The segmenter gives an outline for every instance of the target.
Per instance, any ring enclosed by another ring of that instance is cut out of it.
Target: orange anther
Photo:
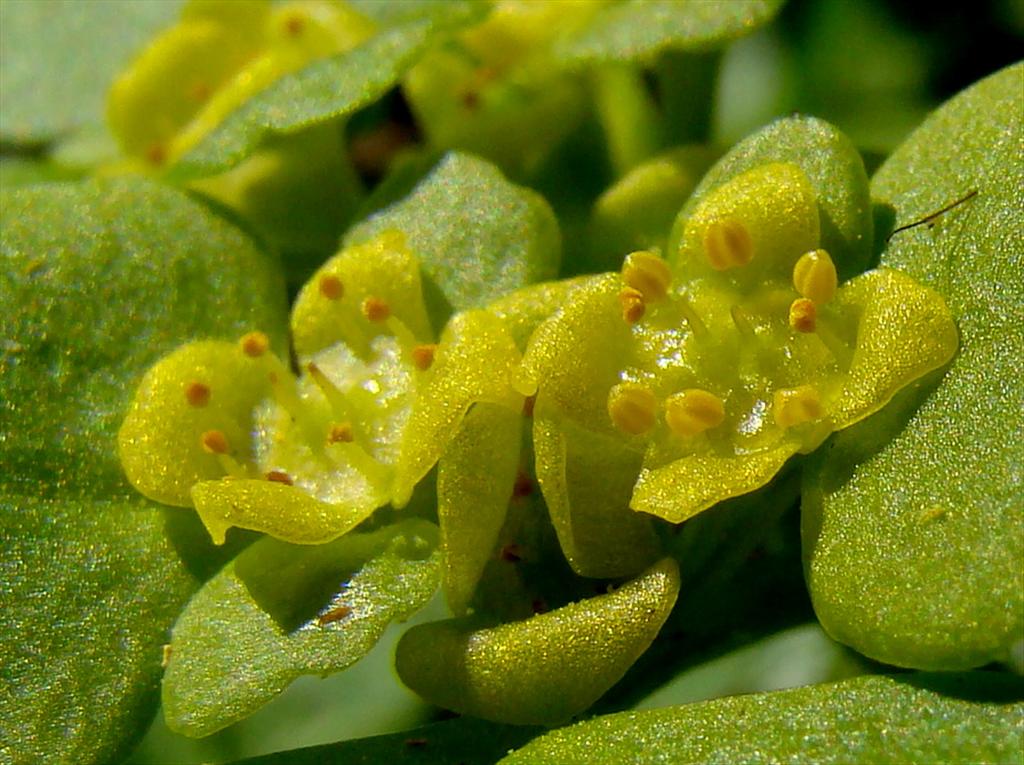
[[[339,621],[349,616],[352,612],[351,608],[344,605],[340,605],[322,614],[317,617],[317,626],[323,626],[329,623]]]
[[[265,474],[266,480],[279,483],[285,484],[290,486],[293,485],[293,480],[286,472],[278,470],[271,470]]]
[[[353,429],[350,423],[347,422],[343,423],[334,423],[329,430],[327,439],[329,444],[344,443],[351,443],[354,439]]]
[[[811,333],[815,331],[816,327],[817,310],[814,302],[808,298],[798,298],[792,302],[789,311],[789,324],[795,330],[802,333]]]
[[[269,340],[266,334],[257,331],[253,331],[243,336],[240,341],[240,347],[244,354],[252,358],[258,358],[265,354],[269,347]]]
[[[411,354],[413,363],[416,368],[422,371],[426,371],[432,366],[437,348],[437,344],[425,344],[415,346],[412,350]]]
[[[320,277],[318,284],[320,293],[326,298],[333,301],[341,299],[344,294],[344,286],[339,277],[331,274],[326,274]]]
[[[203,407],[208,404],[211,394],[210,388],[205,384],[199,381],[191,381],[185,387],[184,394],[188,404],[194,407]]]
[[[227,454],[230,447],[227,439],[224,433],[219,430],[210,430],[204,432],[201,436],[201,444],[204,450],[212,454]]]
[[[383,299],[369,295],[362,303],[361,309],[363,314],[369,321],[377,323],[385,321],[390,317],[390,307]]]

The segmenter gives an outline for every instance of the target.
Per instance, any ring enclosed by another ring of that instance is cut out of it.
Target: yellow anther
[[[428,370],[433,364],[437,348],[437,344],[423,344],[413,347],[411,354],[413,363],[416,368],[422,371]]]
[[[703,389],[687,389],[671,396],[665,403],[665,419],[670,429],[679,436],[691,437],[723,423],[725,413],[723,401],[717,396]]]
[[[825,249],[818,249],[802,255],[795,265],[793,271],[793,284],[799,294],[817,304],[822,305],[830,301],[836,292],[838,280],[836,269],[834,263]]]
[[[814,302],[807,298],[798,298],[792,302],[789,311],[789,325],[795,330],[802,333],[810,333],[814,332],[816,328],[817,310]]]
[[[644,385],[624,383],[613,386],[609,394],[607,404],[608,411],[613,424],[620,430],[631,435],[639,435],[648,431],[655,425],[658,405],[653,392]]]
[[[390,316],[390,308],[387,302],[380,298],[372,296],[369,296],[363,300],[361,307],[362,313],[367,320],[377,323],[386,321]]]
[[[627,255],[624,261],[621,273],[626,284],[640,293],[646,301],[654,302],[664,299],[670,286],[672,275],[667,263],[661,258],[648,251],[639,251]]]
[[[224,433],[219,430],[210,430],[205,432],[201,435],[200,442],[203,449],[207,452],[213,454],[227,454],[230,448],[228,441]]]
[[[778,425],[783,428],[789,428],[819,419],[825,414],[818,390],[811,386],[801,386],[793,389],[782,389],[775,392],[773,404],[774,417]]]
[[[326,274],[320,277],[318,284],[319,291],[321,295],[329,300],[336,301],[341,299],[344,294],[344,286],[339,277],[331,274]]]
[[[187,383],[184,390],[184,394],[188,404],[194,407],[203,407],[208,404],[211,394],[210,388],[205,384],[199,381],[192,381]]]
[[[266,334],[256,331],[247,334],[240,339],[240,348],[246,356],[253,358],[258,358],[264,355],[267,351],[269,347],[269,340]]]
[[[293,485],[293,480],[290,475],[283,471],[277,470],[271,470],[265,474],[266,480],[273,482],[282,483],[288,485]]]
[[[722,219],[709,224],[705,232],[703,240],[704,249],[711,266],[720,271],[748,264],[753,257],[753,242],[747,229],[741,222],[731,219]]]
[[[622,289],[618,295],[623,320],[630,324],[635,324],[643,318],[646,310],[646,305],[642,293],[638,290],[632,287],[627,286]]]
[[[354,439],[353,429],[351,423],[347,422],[331,424],[326,441],[330,444],[345,443],[351,443]]]

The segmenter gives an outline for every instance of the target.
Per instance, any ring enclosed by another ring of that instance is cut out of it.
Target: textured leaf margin
[[[626,765],[662,761],[677,764],[811,762],[822,764],[859,762],[884,763],[930,762],[982,764],[1015,762],[1024,754],[1024,680],[990,672],[957,675],[866,676],[831,684],[725,698],[676,707],[603,716],[546,734],[501,761],[508,765],[528,765],[538,763]]]

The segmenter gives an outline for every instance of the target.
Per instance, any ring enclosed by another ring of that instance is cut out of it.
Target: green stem
[[[605,133],[610,159],[617,176],[621,176],[638,164],[656,154],[663,146],[663,133],[661,116],[638,68],[624,64],[607,64],[594,68],[591,81],[593,94],[599,118]]]

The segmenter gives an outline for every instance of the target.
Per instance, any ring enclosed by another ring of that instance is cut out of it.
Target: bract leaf
[[[782,4],[782,0],[714,0],[710,2],[687,3],[674,0],[626,0],[609,5],[593,15],[587,24],[558,43],[555,48],[556,59],[564,65],[576,66],[609,61],[650,61],[659,53],[668,49],[704,50],[721,46],[732,40],[745,35],[772,19]]]
[[[426,179],[419,183],[407,198],[394,204],[354,228],[345,239],[348,244],[361,243],[391,228],[403,232],[422,266],[427,282],[427,297],[431,318],[440,326],[452,311],[482,307],[512,290],[557,276],[562,244],[556,218],[545,200],[537,193],[510,183],[494,165],[470,155],[450,152]]]
[[[865,269],[871,260],[873,222],[867,177],[861,157],[849,139],[831,124],[812,117],[789,117],[777,121],[740,142],[712,167],[678,215],[669,239],[668,260],[674,263],[679,256],[678,250],[686,224],[707,195],[739,175],[768,163],[790,163],[800,168],[810,180],[819,207],[821,244],[834,258],[841,278],[846,279]]]
[[[293,680],[303,674],[328,674],[342,670],[368,653],[390,622],[407,618],[424,605],[436,589],[439,563],[436,527],[424,521],[412,520],[364,534],[351,534],[326,545],[296,546],[269,538],[258,541],[243,552],[195,595],[175,626],[163,688],[163,706],[169,727],[188,736],[206,736],[248,715],[282,691]]]
[[[464,614],[487,562],[492,558],[505,518],[519,466],[522,436],[522,413],[496,404],[478,403],[468,412],[455,436],[448,444],[439,462],[437,496],[443,558],[442,580],[450,608],[457,615]]]
[[[512,372],[520,359],[520,353],[501,319],[483,309],[458,313],[447,326],[442,336],[432,365],[421,381],[403,437],[395,482],[394,497],[397,505],[405,505],[414,487],[436,463],[457,431],[471,405],[482,402],[497,405],[516,413],[522,410],[523,398],[510,384]]]
[[[575,571],[584,576],[606,578],[626,576],[636,573],[657,556],[659,548],[649,519],[630,510],[630,500],[642,460],[642,453],[608,436],[587,431],[555,414],[547,400],[546,394],[540,394],[535,405],[533,434],[537,476],[564,554]]]
[[[1024,486],[1019,459],[1024,447],[1019,415],[1024,409],[1024,334],[1019,316],[1024,297],[1024,240],[1016,220],[1023,203],[1024,171],[1019,160],[1021,124],[1016,118],[1024,67],[1016,65],[979,82],[937,110],[883,166],[872,182],[879,204],[893,208],[897,222],[913,222],[976,190],[977,195],[940,216],[933,224],[895,233],[882,256],[883,265],[901,269],[945,297],[959,325],[961,350],[943,379],[905,396],[890,409],[839,436],[808,471],[804,497],[804,555],[810,589],[818,617],[830,635],[875,659],[907,667],[955,669],[1008,660],[1012,651],[1021,651],[1024,626]]]
[[[866,676],[831,684],[731,697],[655,710],[607,715],[548,733],[500,761],[508,765],[558,762],[564,765],[650,762],[652,754],[679,765],[740,762],[765,764],[790,761],[834,764],[856,762],[888,763],[927,762],[992,764],[1016,761],[1024,754],[1024,689],[1019,679],[992,672],[955,675],[928,675]]]
[[[434,703],[459,712],[498,721],[522,724],[556,724],[586,709],[614,684],[648,647],[673,607],[680,587],[676,562],[666,558],[617,590],[521,621],[484,629],[474,628],[468,620],[450,620],[420,625],[409,630],[400,641],[396,653],[396,667],[403,682]]]
[[[0,759],[16,762],[116,762],[127,756],[152,718],[165,633],[205,571],[218,563],[195,520],[176,511],[162,512],[127,486],[117,459],[116,432],[138,376],[162,353],[195,335],[234,335],[255,324],[274,328],[280,341],[285,320],[284,287],[276,266],[239,231],[181,193],[143,181],[129,180],[38,186],[0,193],[0,429],[0,520],[4,541],[0,559],[0,685]]]
[[[76,0],[55,0],[47,3],[5,2],[0,8],[0,138],[17,143],[39,143],[66,136],[82,128],[102,124],[104,99],[111,80],[151,35],[173,21],[181,5],[181,0],[153,3],[139,3],[132,0],[106,0],[99,2]]]
[[[204,177],[229,169],[254,151],[271,133],[291,133],[324,121],[342,118],[377,99],[388,90],[436,37],[476,19],[487,10],[483,4],[462,1],[449,3],[425,5],[400,25],[384,30],[350,52],[316,62],[279,80],[247,101],[181,159],[172,171],[176,178]]]

